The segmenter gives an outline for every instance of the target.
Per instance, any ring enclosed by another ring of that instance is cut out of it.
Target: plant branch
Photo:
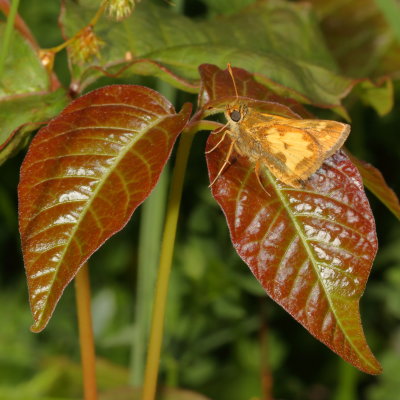
[[[105,8],[105,3],[102,3],[101,5],[94,16],[87,25],[82,28],[71,37],[59,45],[51,48],[46,49],[42,49],[49,52],[58,53],[72,43],[78,37],[89,27],[94,27],[104,12]]]
[[[84,396],[84,400],[97,400],[96,370],[95,369],[95,350],[93,334],[90,300],[90,285],[88,268],[88,264],[86,262],[81,268],[76,275],[75,282],[77,309],[81,355],[83,374]]]

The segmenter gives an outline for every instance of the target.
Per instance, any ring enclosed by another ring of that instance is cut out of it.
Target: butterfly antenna
[[[237,102],[239,97],[236,84],[233,73],[231,66],[231,65],[229,62],[227,65],[228,71],[232,79],[233,84],[236,96]]]

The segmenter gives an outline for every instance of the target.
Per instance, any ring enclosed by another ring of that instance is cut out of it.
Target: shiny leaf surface
[[[319,171],[313,175],[305,190],[297,190],[281,184],[265,169],[262,179],[264,190],[260,185],[254,172],[254,167],[247,159],[235,154],[231,157],[232,163],[212,186],[212,193],[225,213],[234,247],[271,298],[277,302],[312,334],[347,361],[366,373],[379,374],[382,368],[369,349],[362,329],[359,311],[359,300],[363,293],[377,249],[377,243],[374,220],[357,170],[344,154],[340,152],[328,159]],[[207,156],[210,179],[212,182],[226,157],[228,142],[227,138],[224,143]],[[213,148],[219,140],[218,135],[210,135],[206,150]]]
[[[106,240],[125,225],[138,205],[147,197],[156,183],[178,135],[183,130],[190,113],[190,106],[186,105],[180,113],[176,114],[171,104],[157,92],[141,86],[114,85],[96,90],[76,100],[46,127],[37,134],[32,142],[21,169],[20,183],[18,188],[20,229],[24,259],[28,282],[31,307],[34,318],[33,331],[40,331],[45,327],[64,289],[91,254]]]
[[[244,260],[271,298],[284,308],[312,334],[346,360],[363,371],[374,374],[381,372],[381,366],[369,349],[362,329],[359,311],[359,300],[363,293],[377,249],[375,224],[358,171],[343,152],[338,152],[328,159],[316,173],[311,176],[304,189],[295,189],[279,182],[266,168],[261,169],[262,188],[251,164],[247,158],[233,152],[228,165],[212,186],[213,195],[223,210],[229,226],[232,242],[240,257]],[[207,155],[210,182],[213,182],[226,158],[230,140],[227,136],[223,142]],[[267,89],[255,91],[252,80],[239,69],[233,69],[235,79],[241,102],[244,95],[261,99],[268,97]],[[202,94],[203,99],[211,98],[210,105],[214,102],[213,93],[222,93],[233,84],[227,80],[227,71],[216,72],[208,76],[214,79],[203,84],[207,95]],[[213,149],[220,140],[220,135],[211,134],[207,143],[207,151]],[[264,102],[264,110],[274,113],[277,107],[275,102]],[[288,110],[287,117],[293,111],[286,106],[280,105]],[[208,91],[207,87],[219,89]]]

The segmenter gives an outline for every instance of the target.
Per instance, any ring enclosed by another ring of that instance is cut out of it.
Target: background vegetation
[[[166,333],[164,342],[161,380],[168,386],[186,388],[217,400],[261,398],[269,389],[274,399],[347,400],[358,399],[375,400],[400,398],[400,226],[390,212],[371,195],[370,200],[376,220],[380,249],[360,307],[366,338],[384,367],[383,375],[376,377],[365,375],[348,365],[310,335],[284,311],[269,299],[232,248],[225,221],[209,190],[204,155],[205,135],[199,133],[195,139],[187,173],[168,304]],[[78,341],[73,286],[68,287],[48,327],[40,335],[29,332],[32,319],[29,306],[18,232],[16,191],[19,169],[24,154],[20,153],[2,165],[0,185],[0,333],[0,399],[46,399],[79,398],[81,391]],[[132,378],[132,337],[136,328],[134,324],[136,270],[138,254],[137,243],[141,216],[139,210],[124,230],[107,242],[93,257],[91,263],[91,280],[93,291],[93,314],[97,353],[99,357],[98,383],[102,390],[126,385]],[[394,83],[394,109],[383,117],[352,96],[346,102],[352,121],[352,133],[347,145],[354,154],[379,168],[392,188],[400,193],[398,166],[400,159],[399,131],[400,115],[397,111],[400,97],[399,75],[400,67],[393,55],[390,68],[378,57],[368,71],[359,72],[361,67],[349,65],[330,30],[328,8],[316,7],[315,12],[329,47],[344,71],[352,77],[379,76],[390,73]],[[63,41],[57,24],[59,5],[56,1],[21,0],[19,11],[43,49]],[[196,19],[212,17],[239,9],[239,2],[186,0],[182,13]],[[56,56],[55,70],[63,84],[68,86],[69,80],[65,54]],[[338,25],[342,22],[342,42],[355,36],[344,16],[333,15]],[[158,88],[159,83],[153,78],[125,78],[124,82],[139,83]],[[365,9],[362,2],[354,0],[353,19],[361,18]],[[103,78],[96,82],[96,87],[122,79]],[[364,47],[362,54],[370,61],[376,55]],[[360,37],[367,34],[368,25],[358,26]],[[392,29],[382,16],[382,24],[388,36]],[[180,93],[179,102],[191,97],[187,94]],[[327,110],[319,116],[335,118]],[[373,29],[373,35],[381,35],[381,31]]]

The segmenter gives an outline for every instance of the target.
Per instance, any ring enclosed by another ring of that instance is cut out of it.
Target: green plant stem
[[[339,363],[337,373],[338,371],[337,383],[335,389],[335,393],[332,399],[335,400],[354,400],[358,399],[357,388],[359,384],[360,377],[360,373],[354,367],[340,359],[339,358],[338,363]]]
[[[88,265],[84,264],[78,272],[75,278],[75,282],[77,309],[79,332],[81,355],[83,374],[84,396],[84,400],[97,400],[96,370],[95,369],[95,352],[93,331],[92,324],[90,293],[90,283],[89,278]]]
[[[16,17],[19,4],[19,0],[12,0],[11,7],[9,14],[8,14],[4,37],[2,41],[0,52],[0,80],[1,80],[3,73],[5,65],[6,58],[10,47],[15,19]]]
[[[159,258],[162,229],[164,223],[165,205],[167,194],[168,172],[164,169],[154,190],[142,206],[138,250],[138,266],[136,290],[135,323],[135,332],[132,343],[130,377],[130,382],[135,386],[141,386],[143,381],[145,361],[146,348],[151,319],[152,306],[154,294],[154,286]]]
[[[142,400],[154,400],[155,398],[163,333],[167,294],[175,240],[177,223],[178,217],[184,178],[189,153],[195,130],[184,131],[181,136],[178,148],[172,179],[166,215],[166,219],[162,243],[159,268],[156,289],[153,311],[150,337],[147,357],[145,375],[142,396]]]
[[[154,287],[159,259],[161,238],[162,230],[164,225],[165,205],[167,194],[167,188],[168,178],[167,165],[164,169],[156,186],[151,194],[146,200],[142,206],[138,250],[138,259],[136,293],[135,320],[135,331],[133,337],[131,349],[130,376],[130,381],[133,386],[141,387],[143,383],[146,354],[146,348],[148,341],[155,288]],[[175,88],[163,81],[158,81],[156,89],[174,104],[176,99],[177,90]],[[178,0],[173,3],[173,10],[177,12],[181,12],[183,8],[183,4],[184,0]]]
[[[160,252],[162,231],[164,224],[165,211],[168,188],[168,163],[164,169],[154,190],[142,205],[138,249],[138,258],[136,292],[135,321],[135,329],[132,342],[131,351],[130,376],[130,381],[132,385],[137,387],[142,386],[143,382],[146,356],[146,349],[148,342],[148,337],[150,328],[156,278]],[[173,103],[175,103],[177,90],[175,88],[163,81],[158,81],[155,89],[162,94]]]

